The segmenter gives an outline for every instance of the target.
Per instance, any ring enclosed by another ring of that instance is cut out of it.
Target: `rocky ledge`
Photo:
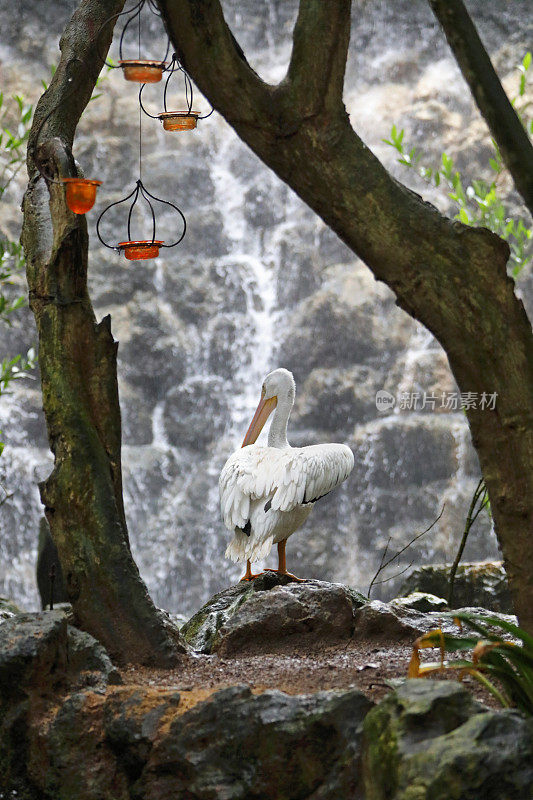
[[[415,592],[387,603],[375,600],[370,602],[362,594],[347,586],[315,580],[308,580],[302,583],[271,573],[265,573],[251,582],[242,582],[217,594],[180,628],[184,639],[195,651],[205,654],[216,653],[223,658],[264,653],[299,652],[356,639],[390,644],[411,642],[417,637],[431,628],[440,628],[448,632],[457,632],[452,619],[442,613],[447,610],[446,600],[428,593]],[[488,614],[483,608],[468,608],[467,610]],[[516,621],[513,616],[494,614],[510,621]]]
[[[530,800],[533,795],[533,721],[512,710],[492,710],[476,700],[465,686],[452,681],[403,680],[378,703],[353,686],[324,690],[323,685],[304,695],[265,687],[250,674],[248,684],[224,686],[224,665],[269,659],[278,650],[294,665],[303,651],[312,660],[313,647],[323,643],[349,660],[369,639],[371,643],[411,642],[416,634],[445,621],[439,598],[419,594],[389,603],[369,602],[349,587],[315,581],[296,583],[267,574],[249,584],[239,584],[218,594],[181,629],[196,652],[183,657],[221,674],[217,686],[184,682],[185,669],[151,671],[141,684],[126,670],[124,684],[102,647],[93,638],[71,626],[64,611],[16,614],[0,624],[0,797],[22,800],[236,800],[492,800]]]

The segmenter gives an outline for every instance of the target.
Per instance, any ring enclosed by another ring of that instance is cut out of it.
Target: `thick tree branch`
[[[221,111],[231,124],[270,130],[274,138],[292,136],[305,118],[342,106],[342,95],[346,60],[350,31],[350,14],[351,0],[301,0],[298,17],[294,31],[293,51],[286,79],[277,86],[268,85],[251,69],[225,20],[220,0],[207,0],[197,3],[186,0],[157,0],[169,34],[186,69],[194,72],[195,81],[217,110]],[[195,42],[196,53],[202,52],[202,61],[195,59],[189,64],[191,49],[186,42]],[[209,89],[215,71],[225,79],[218,82],[216,94],[212,94]]]
[[[500,150],[504,162],[512,175],[516,188],[524,200],[531,214],[533,215],[533,146],[520,120],[504,90],[470,16],[462,0],[429,0],[429,4],[441,25],[463,75],[470,88],[476,103],[490,130]]]
[[[291,100],[307,115],[331,104],[341,105],[346,62],[350,33],[350,18],[351,0],[330,0],[326,3],[321,0],[300,0],[299,12],[293,35],[293,47],[287,77],[290,89]]]

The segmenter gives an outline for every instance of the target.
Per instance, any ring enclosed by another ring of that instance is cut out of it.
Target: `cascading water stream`
[[[374,400],[377,389],[422,391],[452,379],[430,335],[395,308],[393,300],[322,223],[240,142],[230,127],[215,114],[192,132],[167,135],[156,122],[144,125],[143,173],[149,189],[178,203],[187,217],[188,231],[181,245],[142,267],[96,248],[91,226],[90,291],[98,319],[110,312],[119,349],[119,374],[123,420],[125,505],[133,551],[156,603],[172,611],[190,614],[214,592],[237,578],[241,569],[223,559],[229,534],[222,525],[218,505],[218,473],[227,456],[240,445],[259,396],[262,378],[271,369],[283,365],[297,374],[297,405],[290,424],[289,441],[346,441],[357,455],[354,473],[334,498],[318,503],[296,543],[299,572],[365,587],[389,533],[403,542],[437,516],[444,498],[452,512],[436,531],[426,552],[439,559],[450,553],[478,475],[463,413],[377,413]],[[414,16],[405,0],[389,5],[371,0],[354,20],[345,95],[357,131],[393,172],[399,170],[393,153],[383,143],[393,122],[407,127],[406,137],[425,131],[422,144],[435,162],[456,129],[463,132],[452,156],[482,163],[485,144],[480,141],[477,112],[465,97],[462,85],[452,86],[455,67],[445,43],[435,40],[435,23],[426,3]],[[0,466],[7,489],[16,493],[0,510],[0,590],[27,607],[39,607],[33,574],[41,506],[36,483],[49,473],[52,459],[48,452],[37,386],[21,382],[11,398],[0,398],[0,425],[7,445]],[[102,86],[102,98],[89,105],[76,153],[87,173],[102,175],[104,192],[119,197],[132,180],[135,152],[135,93],[126,92],[120,75],[111,74]],[[286,70],[297,3],[226,0],[224,8],[253,69],[272,84],[281,79]],[[521,23],[511,12],[496,30],[487,11],[484,33],[491,47],[510,46]],[[30,313],[5,334],[6,356],[33,345],[34,329]],[[27,75],[26,54],[12,37],[5,60],[18,80]],[[58,4],[46,3],[56,29],[46,39],[55,41],[64,22]],[[472,557],[494,553],[481,534],[473,539]],[[435,64],[445,64],[450,80],[441,91],[435,81]],[[41,41],[43,33],[35,27],[23,40]],[[164,214],[161,220],[162,239],[172,232]],[[158,103],[156,88],[147,93],[147,103]],[[16,220],[18,200],[6,216]],[[21,87],[4,85],[5,96]],[[426,196],[425,186],[412,186]]]

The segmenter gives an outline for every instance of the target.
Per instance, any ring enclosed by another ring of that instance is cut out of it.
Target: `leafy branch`
[[[533,235],[533,230],[521,216],[515,220],[511,217],[508,203],[499,194],[502,175],[506,172],[501,154],[496,141],[492,138],[493,153],[489,160],[489,167],[493,175],[491,180],[474,179],[465,187],[463,177],[457,168],[451,156],[442,152],[440,167],[431,167],[423,164],[423,157],[416,148],[408,146],[404,141],[405,132],[392,125],[390,138],[382,140],[397,151],[399,155],[398,162],[407,168],[414,169],[427,183],[438,187],[444,184],[448,189],[448,196],[458,208],[454,218],[466,225],[487,227],[507,241],[511,250],[512,275],[516,277],[532,261],[531,242]],[[520,75],[518,94],[512,102],[527,130],[533,134],[533,118],[527,123],[525,116],[530,104],[524,98],[532,64],[532,53],[527,52],[518,68]]]
[[[10,109],[4,108],[4,94],[0,91],[0,198],[4,193],[9,185],[13,181],[24,162],[25,154],[25,148],[29,135],[33,113],[33,105],[28,104],[21,95],[14,95],[15,107],[15,113]]]
[[[446,634],[440,629],[432,630],[415,640],[408,672],[409,678],[420,678],[430,674],[440,674],[456,670],[460,679],[465,675],[471,676],[481,684],[505,707],[514,706],[529,715],[533,715],[533,638],[523,629],[501,618],[461,611],[448,613],[462,630],[463,624],[474,632],[466,636]],[[440,648],[440,661],[421,664],[420,650],[425,648]],[[471,658],[460,658],[449,661],[445,660],[446,651],[466,651],[472,650]],[[505,641],[511,635],[515,641]]]
[[[9,384],[18,379],[26,377],[34,378],[26,374],[35,368],[36,364],[36,357],[34,349],[30,348],[25,356],[19,354],[11,358],[5,358],[0,363],[0,395],[6,393]]]
[[[26,145],[29,135],[33,113],[33,106],[27,103],[21,95],[13,95],[14,106],[6,108],[4,104],[4,94],[0,91],[0,198],[4,195],[24,163]],[[14,283],[13,277],[24,269],[24,253],[20,243],[0,237],[0,321],[11,326],[11,316],[27,304],[25,296],[13,296],[9,289]],[[36,367],[36,352],[31,348],[25,356],[18,354],[13,357],[3,358],[0,362],[0,396],[6,393],[10,384],[23,377],[31,377],[28,373]],[[1,506],[11,497],[3,487],[4,496],[0,503]],[[4,443],[0,441],[0,457],[4,449]]]

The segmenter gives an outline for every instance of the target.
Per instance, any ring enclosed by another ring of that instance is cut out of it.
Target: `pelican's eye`
[[[264,386],[263,384],[261,392],[261,396],[265,396],[266,392],[265,384]]]

